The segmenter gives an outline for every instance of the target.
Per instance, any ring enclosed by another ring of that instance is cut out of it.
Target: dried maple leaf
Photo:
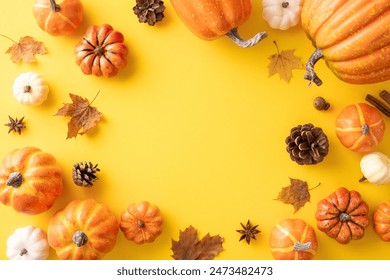
[[[28,63],[35,62],[35,54],[40,54],[42,55],[47,53],[47,52],[42,42],[36,41],[32,37],[28,36],[27,36],[20,38],[19,42],[15,42],[12,47],[11,47],[5,52],[11,54],[11,58],[12,62],[17,63],[19,63],[21,59],[23,63]]]
[[[303,64],[300,57],[296,56],[293,49],[289,50],[284,50],[280,52],[278,47],[274,41],[277,49],[277,53],[272,55],[267,59],[271,60],[268,66],[269,77],[275,74],[279,74],[280,78],[288,83],[292,76],[292,69],[299,69],[304,68]]]
[[[68,128],[67,139],[70,138],[75,137],[79,134],[81,135],[85,133],[95,126],[97,122],[101,119],[102,115],[97,109],[96,107],[91,107],[91,105],[94,100],[90,103],[87,99],[74,94],[69,93],[70,97],[73,103],[65,103],[63,107],[59,109],[55,116],[67,116],[72,117],[68,123]],[[80,132],[78,131],[83,130]]]
[[[176,260],[211,260],[220,253],[223,249],[222,244],[224,239],[218,235],[214,236],[210,236],[210,234],[205,235],[201,240],[198,240],[197,231],[194,227],[190,226],[183,231],[184,232],[180,231],[179,240],[177,241],[172,240],[172,248],[173,253],[172,257]]]
[[[294,207],[294,213],[298,211],[301,207],[303,207],[305,203],[310,201],[310,195],[307,183],[299,179],[294,179],[290,178],[290,185],[286,187],[282,188],[277,198],[277,200],[279,200],[287,204],[292,204]]]

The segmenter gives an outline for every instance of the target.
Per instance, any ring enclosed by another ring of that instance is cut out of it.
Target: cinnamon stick
[[[390,117],[390,108],[385,104],[380,101],[380,100],[369,94],[367,94],[366,97],[366,101],[373,105],[375,107],[384,114],[389,117]]]
[[[390,93],[385,90],[381,91],[383,92],[380,92],[379,96],[388,104],[390,105]]]

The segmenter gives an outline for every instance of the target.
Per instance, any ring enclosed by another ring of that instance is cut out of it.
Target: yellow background
[[[108,205],[118,218],[130,203],[146,200],[158,205],[164,217],[164,231],[153,244],[135,245],[119,232],[116,246],[104,259],[171,259],[171,239],[178,239],[179,231],[191,225],[198,229],[199,238],[208,233],[222,235],[224,250],[216,259],[272,259],[268,244],[271,228],[281,220],[287,218],[302,218],[315,228],[319,244],[316,259],[390,259],[390,244],[380,240],[370,225],[363,239],[342,246],[317,229],[314,216],[317,202],[341,186],[359,191],[370,207],[370,216],[379,203],[390,198],[390,185],[378,186],[368,183],[358,183],[361,173],[359,165],[362,154],[351,152],[341,145],[335,134],[335,119],[344,106],[363,101],[367,92],[377,96],[380,91],[386,88],[390,91],[390,82],[368,85],[350,85],[340,81],[330,72],[323,61],[317,65],[317,72],[324,82],[321,87],[311,86],[303,79],[304,69],[294,70],[290,84],[276,76],[268,77],[268,56],[276,53],[274,39],[281,50],[293,49],[305,62],[314,49],[299,26],[285,31],[272,30],[262,18],[261,1],[254,1],[253,13],[248,21],[239,28],[242,37],[248,38],[260,31],[268,31],[269,37],[250,49],[240,49],[225,36],[213,41],[203,41],[191,33],[178,18],[169,1],[165,1],[165,18],[154,26],[139,23],[132,11],[135,1],[122,0],[108,1],[84,0],[84,23],[75,34],[65,37],[52,37],[38,28],[32,13],[33,0],[4,1],[0,14],[0,33],[16,40],[28,34],[46,45],[48,54],[36,56],[37,62],[30,64],[14,64],[5,52],[12,42],[0,37],[0,124],[8,123],[8,116],[25,117],[27,127],[20,136],[15,133],[7,134],[7,126],[1,129],[0,158],[14,149],[26,146],[36,146],[54,155],[64,172],[65,191],[48,212],[34,216],[23,215],[4,205],[0,205],[0,259],[6,259],[6,241],[16,228],[32,224],[46,230],[48,221],[53,213],[74,199],[93,198]],[[112,79],[84,75],[74,61],[73,49],[89,25],[108,23],[124,34],[129,51],[128,66]],[[330,152],[322,163],[312,166],[299,166],[289,158],[284,141],[292,127],[309,122],[322,128],[329,138]],[[103,115],[103,120],[91,131],[85,135],[66,140],[68,118],[53,116],[62,105],[70,102],[69,92],[92,100],[99,90],[99,96],[93,103]],[[33,71],[42,75],[50,86],[49,98],[39,107],[30,107],[18,104],[12,93],[12,82],[21,72]],[[311,202],[294,214],[292,206],[275,200],[281,188],[289,185],[289,177],[307,181],[309,187],[321,186],[311,191]],[[99,179],[92,188],[80,188],[73,183],[71,172],[73,163],[82,161],[98,163],[100,168]],[[249,219],[262,231],[249,246],[244,241],[238,242],[240,236],[235,230]],[[316,96],[324,96],[332,106],[327,112],[315,110],[311,103]],[[383,142],[375,149],[390,155],[390,136],[386,130]],[[51,250],[50,259],[56,259],[55,251]],[[384,117],[387,126],[390,131],[390,120]]]

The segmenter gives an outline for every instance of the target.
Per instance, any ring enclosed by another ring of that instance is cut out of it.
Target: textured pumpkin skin
[[[342,244],[346,244],[353,240],[361,239],[364,236],[365,230],[369,225],[369,220],[368,216],[369,208],[367,204],[361,199],[361,195],[356,191],[350,191],[342,187],[332,193],[326,198],[318,202],[316,214],[317,224],[318,229],[326,233],[330,237]]]
[[[171,0],[172,5],[181,20],[182,20],[189,30],[202,39],[207,40],[214,40],[226,34],[233,29],[243,24],[249,17],[252,11],[252,0],[199,0],[195,1],[191,0]]]
[[[127,63],[128,48],[124,43],[124,38],[123,34],[115,30],[109,24],[104,24],[100,27],[95,25],[90,26],[85,33],[82,40],[77,44],[74,51],[76,56],[76,62],[80,67],[83,73],[87,75],[110,77],[117,75],[119,69],[122,69],[126,67]]]
[[[321,49],[325,60],[331,71],[340,79],[346,82],[354,84],[366,84],[380,82],[390,79],[390,1],[386,0],[374,0],[370,1],[362,0],[356,0],[352,1],[344,0],[305,0],[302,8],[301,19],[302,26],[308,36],[312,41],[315,47]]]
[[[122,213],[120,221],[120,228],[124,234],[127,239],[133,241],[137,244],[149,243],[154,241],[162,232],[163,228],[162,226],[163,222],[162,216],[158,207],[146,201],[142,201],[138,203],[133,203],[129,205],[127,209]]]
[[[371,152],[375,146],[381,142],[385,131],[385,124],[380,112],[374,107],[365,103],[359,103],[346,106],[339,115],[336,120],[336,134],[341,143],[346,147],[353,151],[360,152]],[[368,126],[368,133],[366,133],[363,128],[364,124]]]
[[[56,160],[51,154],[44,152],[38,148],[34,147],[27,147],[14,150],[5,156],[0,171],[0,202],[6,205],[12,206],[18,212],[33,215],[38,214],[50,209],[63,190],[63,174],[61,168],[57,165]],[[23,179],[22,183],[18,188],[7,184],[7,182],[13,172],[19,172]]]
[[[313,258],[315,254],[318,247],[318,243],[314,229],[308,224],[304,221],[300,219],[284,219],[272,229],[269,243],[273,257],[278,260],[308,260]],[[295,249],[294,245],[297,246],[297,244],[305,244],[309,245],[308,242],[311,242],[310,247],[303,250],[299,250]]]
[[[389,242],[390,240],[390,201],[385,201],[379,205],[373,214],[373,226],[374,230],[383,241]]]
[[[33,13],[40,28],[45,31],[54,36],[67,35],[72,33],[82,24],[83,18],[83,6],[80,0],[57,0],[54,2],[60,6],[60,11],[56,12],[51,7],[50,0],[37,0],[33,8]]]
[[[47,233],[49,245],[55,250],[59,259],[66,260],[94,260],[103,258],[105,254],[112,250],[115,246],[118,230],[118,222],[115,216],[107,206],[99,203],[92,199],[84,200],[73,200],[63,209],[56,212],[52,217],[49,222]],[[85,245],[77,246],[72,239],[74,235],[77,231],[82,231],[87,236],[88,240]]]

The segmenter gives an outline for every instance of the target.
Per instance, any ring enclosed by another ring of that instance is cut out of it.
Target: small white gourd
[[[387,156],[382,153],[378,152],[373,152],[367,154],[363,156],[360,162],[360,166],[364,177],[360,180],[362,181],[366,179],[371,183],[379,185],[390,183],[390,160]]]
[[[300,21],[302,5],[303,0],[263,0],[262,3],[263,11],[262,15],[265,20],[271,27],[275,29],[286,30],[298,24]]]
[[[22,73],[15,79],[13,86],[13,92],[15,97],[19,103],[26,105],[31,105],[36,106],[42,104],[47,98],[49,92],[49,88],[47,84],[43,78],[39,74],[32,72],[28,72]]]
[[[47,239],[47,233],[38,228],[30,225],[25,227],[16,229],[12,235],[7,239],[7,248],[6,253],[7,257],[11,260],[43,260],[48,258],[50,248]]]

